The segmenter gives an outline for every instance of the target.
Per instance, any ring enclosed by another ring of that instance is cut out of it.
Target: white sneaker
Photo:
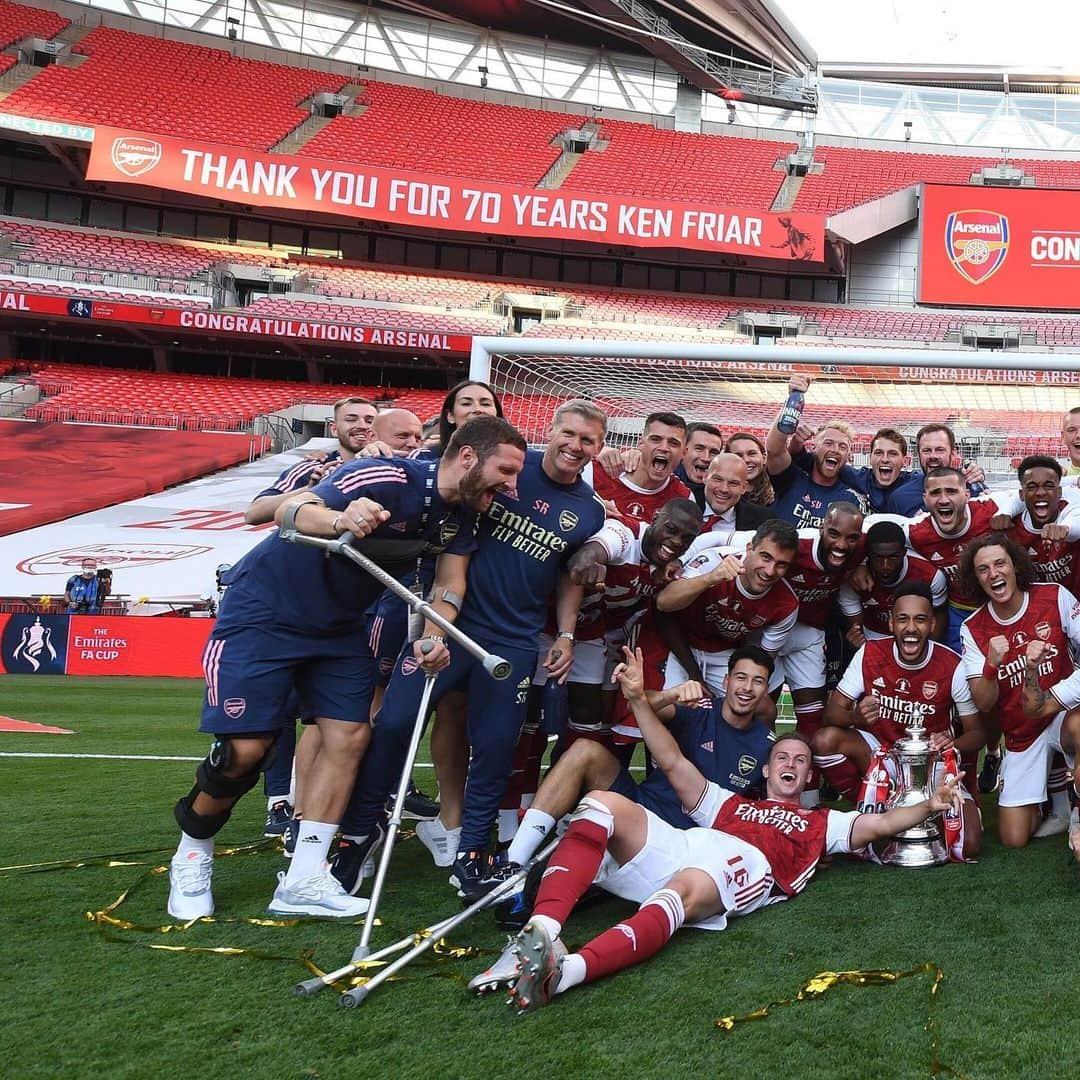
[[[278,884],[268,908],[269,914],[282,915],[304,915],[337,918],[348,918],[362,915],[369,909],[369,901],[365,898],[350,896],[326,866],[320,873],[294,883],[290,886],[286,885],[286,872],[278,873]]]
[[[1069,819],[1063,816],[1051,814],[1046,817],[1033,834],[1033,838],[1040,838],[1063,834],[1067,832],[1069,828]]]
[[[496,961],[484,971],[473,977],[467,985],[469,990],[479,995],[488,993],[513,984],[518,974],[521,962],[518,953],[517,938],[509,938],[506,946]]]
[[[181,921],[188,921],[212,915],[215,909],[211,888],[213,856],[194,851],[185,856],[175,855],[170,863],[169,878],[170,887],[167,909],[170,916]]]
[[[447,829],[439,817],[429,821],[418,821],[415,827],[416,835],[433,856],[434,864],[438,867],[450,867],[454,862],[460,842],[461,828]]]

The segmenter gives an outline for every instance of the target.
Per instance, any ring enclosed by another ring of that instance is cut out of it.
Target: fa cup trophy
[[[916,716],[907,727],[907,734],[894,742],[891,752],[896,787],[887,808],[913,805],[923,802],[932,793],[939,754],[931,745],[921,718]],[[934,813],[921,823],[898,834],[885,849],[882,859],[885,864],[908,868],[916,868],[938,865],[948,862],[948,854],[942,835],[940,814]]]

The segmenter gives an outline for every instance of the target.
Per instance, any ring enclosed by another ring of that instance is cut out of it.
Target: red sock
[[[681,897],[671,889],[663,889],[647,899],[635,915],[601,934],[578,951],[586,965],[585,981],[590,982],[649,959],[663,948],[683,923],[685,915]]]
[[[857,797],[859,786],[862,778],[857,768],[849,758],[839,754],[833,755],[814,755],[814,763],[819,767],[827,782],[837,791],[846,798],[853,800]]]
[[[796,721],[796,731],[809,740],[824,724],[824,700],[803,704],[794,704],[794,710]],[[811,771],[807,784],[807,790],[811,791],[818,787],[820,782],[820,772],[815,766]]]
[[[526,724],[522,729],[515,749],[511,771],[503,797],[500,803],[500,809],[518,810],[521,804],[522,795],[535,793],[538,787],[541,762],[546,745],[546,738],[539,724]]]
[[[584,818],[579,818],[572,822],[550,858],[538,891],[533,913],[551,918],[561,926],[565,923],[577,901],[591,885],[602,862],[610,834],[609,826]]]

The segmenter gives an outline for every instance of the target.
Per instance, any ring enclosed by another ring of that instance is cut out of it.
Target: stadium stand
[[[5,111],[37,118],[131,127],[148,132],[162,132],[266,150],[310,115],[299,104],[317,92],[337,92],[348,83],[345,77],[320,71],[234,57],[226,51],[99,27],[86,36],[76,48],[88,58],[78,67],[50,66],[4,100]]]
[[[436,333],[463,334],[495,334],[504,331],[506,320],[502,316],[477,313],[432,312],[423,310],[382,307],[369,307],[359,303],[337,304],[323,302],[315,298],[308,300],[294,296],[287,299],[272,297],[260,297],[242,310],[246,313],[282,318],[295,318],[367,326],[396,328]]]
[[[68,518],[98,508],[151,494],[174,484],[249,460],[250,456],[266,449],[270,440],[243,435],[176,432],[8,420],[0,421],[0,476],[9,482],[0,483],[0,500],[21,503],[6,512],[0,522],[0,536]],[[57,479],[70,473],[73,462],[78,462],[80,483],[62,483]],[[32,470],[25,467],[30,460],[36,464]]]
[[[38,9],[15,3],[9,3],[4,0],[0,4],[0,48],[5,48],[18,43],[28,37],[39,37],[47,40],[53,38],[69,25],[69,21],[53,12]]]
[[[483,180],[534,185],[559,157],[562,149],[549,145],[561,130],[581,125],[582,118],[553,112],[473,101],[415,88],[386,83],[368,83],[360,102],[367,107],[361,116],[340,115],[305,145],[303,155],[453,175],[461,175]]]
[[[586,152],[563,183],[562,189],[724,204],[769,209],[785,176],[773,169],[775,162],[797,149],[794,143],[663,131],[644,124],[621,121],[604,120],[601,137],[609,142],[605,149]]]
[[[820,144],[815,151],[815,160],[824,164],[824,172],[807,174],[793,207],[798,211],[825,213],[836,212],[921,182],[968,184],[972,175],[984,168],[1003,164],[1000,157],[915,153],[895,150],[872,150]],[[1080,161],[1072,160],[1020,159],[1009,157],[1009,164],[1034,177],[1038,187],[1080,188]]]

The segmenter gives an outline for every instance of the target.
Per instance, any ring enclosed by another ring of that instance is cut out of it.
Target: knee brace
[[[237,800],[258,783],[260,774],[272,763],[276,754],[276,741],[250,771],[237,778],[225,775],[234,758],[231,740],[227,737],[215,739],[206,758],[197,766],[195,784],[189,793],[178,801],[174,808],[174,816],[181,829],[190,836],[199,839],[210,839],[226,824],[231,814],[231,808],[212,814],[200,814],[191,809],[195,798],[201,792],[213,798]]]
[[[601,802],[586,795],[581,800],[569,818],[571,824],[577,821],[588,821],[605,829],[609,839],[614,831],[614,820],[611,811]]]

